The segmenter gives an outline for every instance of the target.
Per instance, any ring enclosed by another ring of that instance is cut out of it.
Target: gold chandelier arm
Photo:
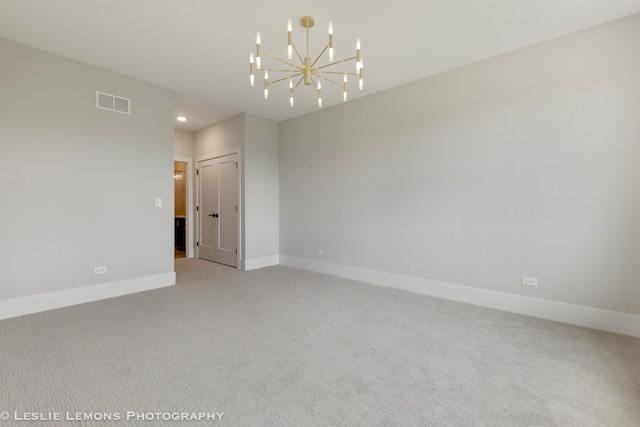
[[[343,84],[336,82],[330,79],[320,75],[316,74],[313,74],[317,77],[321,79],[332,83],[342,88],[343,86]]]
[[[304,63],[304,61],[299,52],[296,46],[295,47],[295,43],[292,42],[292,46],[301,63]]]
[[[329,47],[329,44],[327,44],[318,56],[313,62],[311,65],[311,68],[313,68],[313,67],[326,51]],[[331,63],[332,66],[335,63]]]
[[[293,95],[293,94],[297,88],[304,79],[304,76],[302,76],[298,81],[294,87],[292,88],[291,89],[291,95]],[[290,76],[292,77],[296,77],[297,75],[295,76]]]
[[[301,71],[303,70],[303,68],[297,65],[267,53],[263,51],[262,50],[261,54],[269,57],[273,59],[283,63],[291,66]]]
[[[331,63],[315,68],[317,69],[321,69],[335,65],[349,61],[358,58],[355,56],[350,58],[349,58],[338,61],[335,61]],[[264,52],[263,53],[264,55]]]
[[[302,73],[298,73],[293,75],[284,77],[277,80],[272,81],[269,83],[270,85],[292,78],[302,75]],[[296,86],[297,88],[297,85]]]
[[[296,73],[296,75],[302,74],[300,69],[278,69],[266,68],[262,67],[262,70],[272,72],[279,72]]]
[[[313,70],[318,74],[324,75],[325,74],[335,74],[342,75],[346,74],[350,75],[359,76],[359,73],[351,72],[343,72],[333,71],[335,72],[327,71],[316,71],[319,69]]]

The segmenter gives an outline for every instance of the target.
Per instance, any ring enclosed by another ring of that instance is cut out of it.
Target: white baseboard
[[[501,310],[595,329],[633,336],[640,338],[640,316],[636,315],[528,297],[424,279],[365,269],[295,257],[280,255],[280,263],[284,265],[333,275],[369,283],[386,286],[422,294]]]
[[[242,270],[246,271],[276,265],[280,263],[280,255],[271,256],[253,259],[249,259],[243,260],[244,264]]]
[[[175,285],[176,281],[175,272],[99,284],[16,298],[0,300],[0,319],[4,319],[90,302],[116,297],[139,292]]]

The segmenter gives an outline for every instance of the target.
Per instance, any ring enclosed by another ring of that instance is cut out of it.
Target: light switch
[[[155,201],[155,206],[157,207],[161,207],[162,205],[162,199],[160,198],[156,198]]]

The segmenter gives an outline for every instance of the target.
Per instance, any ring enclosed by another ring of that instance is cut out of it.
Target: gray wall
[[[194,135],[194,157],[197,157],[226,150],[237,148],[244,149],[244,114],[241,114],[195,132]]]
[[[0,242],[0,300],[86,286],[100,283],[144,277],[173,272],[173,185],[172,181],[173,145],[173,94],[169,90],[9,41],[0,38],[0,181],[1,195],[0,222],[3,226]],[[94,108],[96,90],[132,99],[132,115],[126,115]],[[108,274],[94,275],[93,268],[107,265]],[[163,198],[163,208],[154,207],[155,198]]]
[[[245,113],[245,137],[244,174],[245,178],[244,195],[245,230],[246,240],[245,259],[252,260],[279,255],[279,126],[276,122]]]
[[[174,129],[174,156],[193,159],[194,155],[194,132],[178,129]]]
[[[513,52],[342,105],[286,121],[280,124],[280,254],[297,257],[633,314],[640,314],[640,127],[640,14]],[[522,275],[539,279],[537,289],[520,285]],[[323,249],[324,256],[315,256],[315,249]]]

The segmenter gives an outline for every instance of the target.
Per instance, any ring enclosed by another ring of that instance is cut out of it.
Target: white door
[[[237,178],[238,174],[237,163],[237,154],[225,156],[198,162],[198,230],[198,257],[203,259],[237,267]]]

